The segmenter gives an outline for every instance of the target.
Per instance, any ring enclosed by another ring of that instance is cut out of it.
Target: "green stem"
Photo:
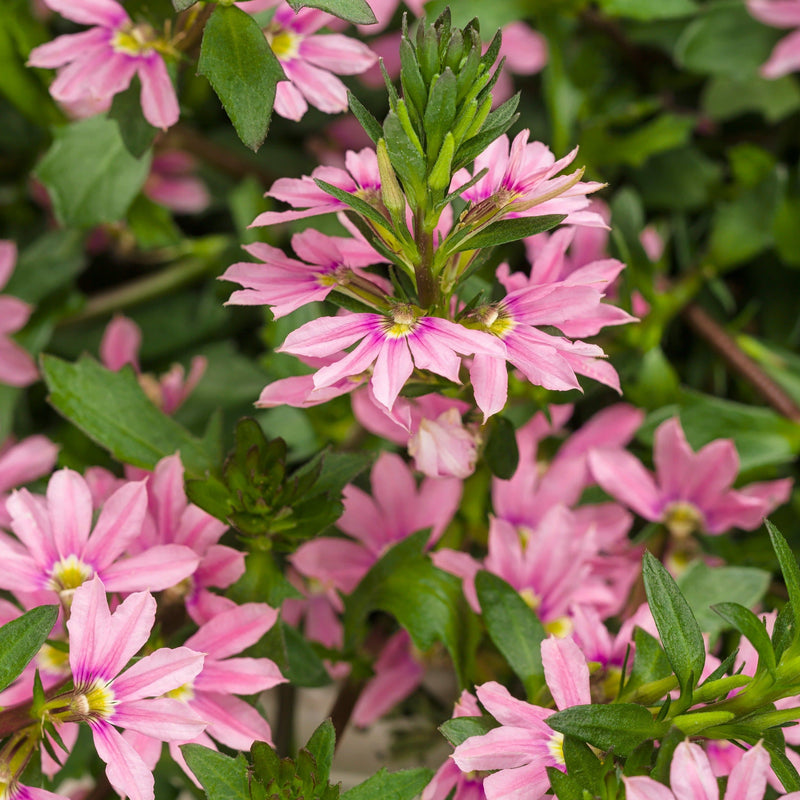
[[[419,303],[422,308],[428,308],[436,304],[438,294],[432,271],[434,254],[433,233],[427,230],[424,224],[424,212],[419,208],[415,216],[415,237],[420,256],[419,260],[415,264],[415,277]]]

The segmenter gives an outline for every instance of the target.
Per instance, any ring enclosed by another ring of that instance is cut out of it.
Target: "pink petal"
[[[106,764],[106,774],[110,783],[119,794],[133,800],[154,800],[154,780],[152,774],[134,748],[109,724],[103,721],[95,721],[91,726],[95,747],[99,756]]]
[[[144,698],[157,696],[191,683],[203,668],[204,655],[187,647],[180,647],[175,649],[161,648],[139,660],[114,680],[113,687],[115,695],[119,701],[126,703]]]
[[[779,27],[793,27],[800,26],[800,4],[795,0],[747,0],[747,7],[750,14],[760,21],[768,25]]]
[[[596,481],[604,490],[648,520],[656,521],[660,518],[663,502],[651,475],[636,458],[625,451],[598,450],[590,452],[589,457],[590,469]]]
[[[129,702],[123,702],[116,706],[111,719],[115,725],[149,735],[156,733],[157,737],[163,741],[186,741],[197,736],[204,730],[206,723],[184,702],[171,698],[161,697]]]
[[[377,56],[364,44],[355,39],[338,34],[330,34],[306,37],[300,44],[299,55],[310,63],[325,70],[339,74],[353,75],[363,72],[377,62]]]
[[[627,800],[675,800],[673,793],[665,786],[648,777],[639,776],[635,777],[623,777],[623,782],[625,786]]]
[[[101,636],[94,666],[107,681],[117,675],[146,642],[154,623],[155,599],[147,592],[138,592],[128,596],[115,610],[108,622],[104,610],[106,602],[105,595],[96,601],[99,612],[94,620],[88,623],[96,625],[97,637]],[[96,596],[99,592],[97,585],[103,586],[96,577],[90,583]],[[83,587],[79,587],[74,595],[75,599]],[[70,623],[74,617],[74,598]],[[72,642],[72,628],[70,628],[70,642]],[[105,629],[101,627],[105,622]]]
[[[666,500],[685,498],[684,485],[691,480],[695,465],[695,454],[687,442],[678,416],[667,420],[658,427],[654,435],[653,457],[656,470],[656,480]]]
[[[144,117],[153,126],[165,130],[173,125],[178,121],[180,113],[176,93],[163,59],[160,54],[154,52],[139,59],[137,69],[141,82],[141,101]]]
[[[506,404],[508,392],[508,374],[505,359],[498,358],[482,354],[474,356],[470,371],[470,376],[476,403],[482,412],[484,422],[491,416],[502,411]]]
[[[477,687],[476,692],[479,700],[486,708],[502,725],[517,728],[530,727],[534,733],[551,730],[543,722],[553,711],[524,702],[513,697],[503,685],[493,681]]]
[[[547,749],[547,743],[553,732],[544,725],[542,731],[534,731],[526,727],[504,726],[494,729],[483,735],[470,738],[456,748],[452,757],[462,771],[467,772],[478,770],[509,770],[527,765],[532,762],[540,764],[540,769],[544,772],[543,757]]]
[[[85,481],[81,475],[69,469],[63,469],[55,472],[48,484],[47,491],[48,508],[54,542],[61,558],[72,554],[82,555],[88,539],[92,524],[93,508],[91,494]]]
[[[282,81],[277,84],[274,105],[274,111],[281,116],[292,121],[300,121],[308,109],[308,104],[300,91],[290,81]],[[276,214],[276,212],[266,212],[254,220],[253,225],[258,226],[272,224],[270,214]],[[294,216],[290,218],[295,219],[310,215],[299,211],[294,214],[300,213],[302,217]],[[287,222],[290,217],[284,218]],[[313,212],[312,215],[320,212]]]
[[[724,800],[759,800],[763,797],[767,781],[767,777],[770,772],[770,757],[760,742],[749,750],[745,754],[733,769],[728,779]],[[792,796],[786,795],[783,800]]]
[[[303,575],[320,581],[325,585],[334,587],[347,594],[353,591],[375,561],[377,556],[358,543],[341,539],[335,539],[327,537],[321,537],[305,543],[290,557],[291,564]]]
[[[589,682],[589,671],[585,656],[572,638],[559,639],[551,637],[541,642],[541,653],[546,681],[558,709],[562,710],[572,706],[592,703]]]
[[[0,382],[11,386],[20,387],[28,386],[38,379],[38,370],[30,354],[19,345],[5,337],[0,336]]]
[[[541,761],[516,769],[507,769],[488,776],[484,779],[483,787],[487,800],[526,800],[543,797],[550,784],[545,767],[554,765]]]
[[[110,35],[108,30],[96,27],[79,33],[62,35],[49,42],[34,48],[30,53],[27,65],[32,67],[47,68],[55,68],[60,67],[82,56],[89,49],[104,45],[108,42]],[[4,285],[6,281],[0,280],[0,286]]]
[[[85,25],[98,25],[108,28],[117,28],[123,23],[130,20],[123,7],[113,0],[45,0],[48,7],[57,12],[66,18]]]
[[[17,246],[13,241],[7,240],[0,240],[0,288],[4,287],[12,275],[15,265],[17,257]]]
[[[109,592],[128,592],[140,590],[159,591],[172,587],[191,575],[196,569],[200,559],[191,549],[180,545],[165,545],[154,547],[138,555],[119,560],[103,570],[103,578]]]
[[[677,800],[718,800],[719,796],[718,785],[707,756],[699,745],[684,741],[677,746],[672,760],[670,772],[670,781],[673,792]]]
[[[375,398],[384,407],[391,409],[406,381],[413,372],[414,367],[408,345],[405,338],[386,338],[381,346],[376,358],[371,384]]]
[[[192,707],[208,724],[206,732],[222,743],[235,749],[248,750],[255,739],[272,743],[270,727],[256,709],[238,698],[223,694],[199,691],[191,702]]]
[[[139,373],[138,354],[141,347],[142,335],[139,326],[132,320],[121,315],[115,315],[104,331],[100,346],[99,352],[102,363],[110,370],[117,371],[127,364],[131,364]]]
[[[229,658],[221,661],[213,659],[207,661],[202,672],[195,681],[195,688],[199,691],[213,691],[225,694],[238,694],[247,695],[267,690],[286,681],[276,664],[267,658]]]
[[[146,510],[147,496],[145,481],[126,483],[114,492],[105,502],[91,536],[84,549],[84,557],[93,563],[96,569],[103,571],[126,549],[132,540],[141,534]]]
[[[379,325],[382,318],[374,314],[349,314],[341,317],[324,317],[308,322],[288,335],[278,352],[288,352],[296,355],[319,356],[329,356],[345,348],[372,331]]]
[[[28,320],[32,311],[32,307],[27,303],[14,297],[0,296],[0,334],[12,334],[24,327]]]
[[[800,29],[785,37],[775,46],[769,59],[761,68],[761,73],[765,78],[774,79],[798,70],[800,66]]]
[[[278,610],[262,603],[246,603],[220,615],[204,625],[186,641],[186,645],[197,650],[205,653],[214,659],[222,659],[237,653],[254,644],[271,628],[278,616]]]
[[[346,87],[341,80],[331,73],[300,60],[294,60],[284,64],[284,70],[288,78],[302,94],[309,103],[325,113],[339,113],[347,110],[348,106]]]

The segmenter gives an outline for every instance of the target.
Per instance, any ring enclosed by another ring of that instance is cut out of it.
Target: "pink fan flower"
[[[50,472],[56,463],[58,447],[44,436],[35,435],[18,442],[9,439],[0,446],[0,527],[8,527],[11,519],[6,509],[6,503],[9,491],[45,475]]]
[[[24,489],[13,493],[7,502],[12,528],[18,540],[3,536],[0,540],[0,556],[7,567],[0,574],[0,587],[24,596],[28,593],[40,591],[54,592],[67,607],[76,589],[95,576],[100,576],[108,591],[125,593],[145,589],[153,591],[165,589],[188,577],[196,569],[199,559],[189,548],[179,545],[156,546],[136,556],[122,557],[126,550],[142,531],[147,500],[144,482],[127,483],[108,497],[94,525],[92,496],[86,481],[75,471],[64,469],[56,472],[49,481],[46,498],[35,496]]]
[[[345,204],[319,188],[313,179],[319,179],[369,202],[380,198],[381,182],[375,149],[365,148],[358,152],[348,151],[345,155],[346,169],[332,166],[318,166],[310,175],[299,178],[280,178],[274,182],[265,196],[279,200],[292,206],[294,210],[280,211],[268,211],[258,215],[250,227],[265,226],[345,210]]]
[[[141,330],[135,322],[118,313],[106,328],[100,346],[100,357],[103,364],[112,371],[119,371],[125,364],[130,364],[136,372],[141,386],[152,402],[168,414],[172,414],[181,406],[197,385],[205,372],[207,361],[204,356],[196,356],[192,359],[188,375],[180,364],[174,364],[169,371],[156,378],[149,373],[142,373],[138,359],[142,338]]]
[[[401,390],[415,368],[428,370],[459,384],[460,355],[481,354],[505,359],[505,346],[500,340],[486,333],[468,329],[456,323],[436,317],[425,316],[415,306],[398,303],[388,315],[365,313],[348,314],[336,317],[324,317],[307,323],[289,335],[279,350],[302,356],[323,357],[339,353],[342,349],[359,342],[355,349],[315,373],[313,381],[316,390],[332,386],[344,378],[355,377],[373,366],[373,373],[370,381],[376,400],[390,411]],[[476,386],[476,397],[482,397],[486,394],[482,386]]]
[[[138,592],[129,596],[111,614],[103,584],[96,575],[92,580],[75,590],[70,618],[67,623],[74,688],[68,695],[49,701],[52,708],[69,705],[64,720],[68,722],[86,722],[90,726],[98,754],[107,763],[106,774],[114,789],[131,800],[154,800],[154,778],[138,752],[119,734],[118,727],[150,735],[156,732],[162,740],[188,741],[199,735],[206,723],[179,700],[161,696],[193,681],[203,667],[204,655],[183,646],[173,650],[162,648],[142,658],[127,670],[121,671],[148,640],[155,618],[156,602],[150,593]]]
[[[564,224],[606,226],[601,216],[588,208],[590,201],[586,195],[603,187],[601,183],[580,181],[582,170],[566,175],[558,175],[576,156],[577,148],[557,162],[548,147],[540,142],[528,142],[530,131],[526,129],[518,134],[510,145],[507,135],[500,136],[476,157],[473,170],[474,175],[486,168],[489,172],[474,185],[462,192],[461,196],[473,204],[467,211],[467,220],[488,221],[503,217],[560,214],[568,215]],[[452,189],[456,189],[473,177],[463,168],[453,176]]]
[[[797,29],[781,40],[775,47],[769,59],[761,68],[761,74],[766,78],[775,79],[800,69],[800,0],[747,0],[747,7],[752,16],[767,25],[782,28],[793,28]]]
[[[27,386],[38,379],[38,371],[32,358],[28,352],[9,337],[26,325],[32,309],[29,304],[14,297],[0,296],[0,383],[18,387]],[[0,288],[4,287],[13,273],[17,255],[16,245],[10,241],[0,240]]]
[[[707,756],[699,745],[684,740],[677,746],[670,767],[670,789],[646,776],[623,777],[627,800],[721,800],[720,790]],[[752,800],[763,797],[770,768],[770,756],[759,742],[744,755],[729,776],[723,800]],[[800,800],[800,791],[780,796],[786,800]]]
[[[655,475],[646,470],[636,458],[625,451],[596,450],[589,455],[589,462],[593,475],[603,489],[647,520],[663,523],[676,538],[684,539],[696,531],[712,534],[720,534],[734,527],[751,530],[759,526],[766,514],[788,500],[793,480],[786,479],[755,483],[738,490],[731,489],[739,470],[739,459],[733,441],[728,439],[715,440],[695,453],[688,444],[678,418],[674,417],[661,424],[655,434],[653,459],[656,467]]]
[[[287,257],[282,250],[263,243],[245,244],[244,249],[264,263],[242,262],[231,265],[220,279],[241,284],[246,289],[234,291],[227,304],[246,305],[269,305],[275,320],[308,303],[323,300],[335,287],[349,293],[348,286],[365,290],[376,296],[383,296],[392,287],[378,284],[379,280],[364,271],[363,267],[386,262],[364,239],[327,236],[310,228],[292,237],[292,247],[302,261]]]
[[[499,770],[484,778],[483,787],[488,800],[539,800],[551,785],[546,771],[547,766],[566,771],[562,749],[563,735],[552,730],[545,721],[554,711],[514,699],[504,687],[493,681],[477,687],[477,695],[483,705],[502,725],[481,736],[472,737],[457,747],[452,757],[462,771]],[[589,672],[585,657],[571,639],[550,639],[541,642],[541,651],[546,681],[558,709],[591,703]]]
[[[115,95],[127,89],[135,74],[141,81],[141,102],[144,116],[151,125],[165,129],[176,123],[179,117],[178,101],[161,52],[165,45],[148,24],[134,24],[121,5],[113,0],[46,0],[48,6],[66,18],[80,24],[94,26],[85,31],[62,36],[31,51],[28,66],[59,69],[58,75],[51,85],[50,92],[55,99],[66,104],[107,102]]]
[[[452,407],[433,419],[423,418],[409,440],[408,447],[409,454],[414,460],[416,469],[431,477],[452,477],[463,479],[468,477],[474,472],[478,454],[477,449],[481,437],[476,429],[478,425],[465,426],[457,408]]]
[[[305,9],[295,12],[286,3],[275,0],[250,0],[239,5],[251,14],[277,5],[274,15],[264,30],[267,41],[284,70],[287,80],[277,84],[274,108],[277,113],[286,118],[297,121],[305,115],[309,104],[327,113],[338,113],[348,110],[347,88],[336,75],[350,75],[362,73],[375,63],[377,57],[365,44],[340,34],[317,34],[321,28],[337,20],[334,16],[315,9]]]

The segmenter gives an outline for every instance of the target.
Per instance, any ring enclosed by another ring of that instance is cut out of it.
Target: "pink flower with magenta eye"
[[[141,81],[141,102],[144,116],[151,125],[165,129],[176,123],[179,117],[178,101],[161,52],[164,45],[150,25],[134,23],[121,5],[113,0],[45,0],[48,6],[74,22],[94,26],[85,31],[61,36],[30,51],[28,66],[59,69],[58,75],[49,89],[54,99],[67,104],[87,104],[95,107],[128,88],[135,74]]]

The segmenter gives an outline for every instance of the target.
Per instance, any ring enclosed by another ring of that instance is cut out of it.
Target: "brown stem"
[[[196,130],[184,124],[179,124],[168,130],[163,139],[165,146],[183,150],[203,161],[209,165],[236,178],[255,177],[265,186],[271,185],[277,176],[255,159],[248,158],[231,151],[203,135]]]
[[[277,686],[278,702],[277,717],[273,732],[276,752],[282,758],[291,756],[294,751],[294,722],[297,690],[293,684],[287,683]]]
[[[682,314],[691,328],[709,343],[728,365],[732,369],[749,382],[769,405],[778,412],[792,421],[800,423],[800,409],[786,392],[761,369],[739,346],[736,342],[705,310],[695,303],[690,303],[684,307]]]

